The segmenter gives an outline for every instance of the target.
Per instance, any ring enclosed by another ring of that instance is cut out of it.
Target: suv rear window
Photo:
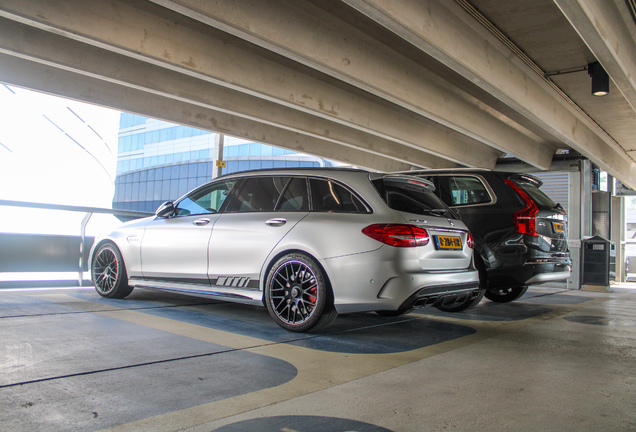
[[[486,187],[480,178],[472,176],[459,175],[461,176],[439,176],[438,180],[441,194],[445,202],[452,206],[458,206],[484,204],[492,203],[492,198]]]
[[[511,178],[510,180],[514,181],[524,192],[530,196],[540,210],[552,210],[558,205],[543,192],[539,188],[542,183],[537,183],[529,179],[522,178]]]
[[[430,215],[454,217],[447,207],[432,191],[426,187],[417,185],[413,183],[396,181],[388,177],[376,179],[372,183],[386,204],[393,210],[423,215]]]

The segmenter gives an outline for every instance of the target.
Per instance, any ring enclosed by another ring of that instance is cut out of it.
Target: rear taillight
[[[471,233],[468,233],[466,242],[468,247],[472,249],[474,249],[474,245],[475,245],[474,239]]]
[[[536,215],[538,214],[539,210],[533,200],[517,185],[513,181],[506,179],[505,182],[510,186],[521,196],[525,203],[524,207],[513,214],[514,223],[517,232],[521,234],[526,234],[532,236],[538,236],[536,229]]]
[[[388,245],[398,247],[415,247],[427,245],[429,241],[428,232],[424,229],[416,226],[404,224],[373,224],[363,229],[362,233],[376,240]]]

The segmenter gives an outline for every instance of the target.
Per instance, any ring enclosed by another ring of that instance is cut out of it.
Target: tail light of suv
[[[536,217],[539,211],[538,207],[532,199],[517,185],[512,181],[508,179],[503,180],[524,200],[525,204],[523,208],[513,213],[514,224],[517,232],[521,234],[526,234],[531,236],[538,237],[538,234],[536,228]]]
[[[428,244],[430,239],[428,232],[424,229],[419,227],[407,224],[375,224],[365,227],[362,231],[362,233],[376,240],[388,245],[398,247],[413,247],[424,246]]]

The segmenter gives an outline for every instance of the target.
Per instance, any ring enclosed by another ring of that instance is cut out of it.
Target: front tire
[[[333,296],[324,272],[318,263],[311,257],[303,253],[290,253],[277,260],[269,271],[265,288],[265,303],[270,315],[280,327],[293,332],[304,332],[311,329],[316,330],[327,326],[338,316],[333,304]]]
[[[128,285],[128,277],[123,259],[117,247],[111,243],[106,243],[98,248],[94,255],[92,263],[92,277],[97,293],[103,297],[110,298],[123,298],[127,296],[132,292],[134,288]]]
[[[516,300],[520,298],[527,292],[528,286],[520,286],[516,287],[513,287],[497,289],[492,289],[488,290],[485,294],[486,298],[494,302],[502,303],[509,302]]]

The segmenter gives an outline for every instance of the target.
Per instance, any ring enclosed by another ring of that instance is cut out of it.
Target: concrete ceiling
[[[628,100],[614,82],[610,80],[610,93],[603,97],[592,96],[590,77],[585,69],[589,63],[599,61],[610,54],[611,47],[599,47],[593,39],[602,37],[586,29],[581,21],[581,11],[576,2],[541,0],[528,1],[471,0],[471,4],[490,21],[525,54],[584,112],[605,131],[634,159],[636,147],[636,102],[631,94]],[[628,7],[628,1],[622,0],[614,2],[600,2],[600,6],[605,7],[608,13],[616,13],[604,25],[623,27],[629,33],[632,40],[636,37],[636,26]],[[607,59],[605,66],[617,79],[626,74],[621,71],[611,71],[613,61]],[[633,81],[636,77],[636,70],[628,68],[629,79]],[[588,47],[587,43],[598,50],[596,56]],[[586,32],[580,37],[577,31]],[[633,63],[634,55],[633,51],[630,56]],[[607,36],[607,43],[613,43]],[[631,89],[623,89],[629,94]],[[573,25],[580,26],[577,30]],[[573,23],[568,22],[569,17]],[[563,13],[559,7],[563,7]]]
[[[0,4],[0,78],[2,82],[267,143],[382,171],[416,168],[473,167],[495,168],[501,157],[511,155],[523,162],[528,170],[551,170],[555,154],[563,150],[577,151],[628,185],[636,188],[636,110],[636,28],[626,0],[384,0],[226,0],[212,2],[205,0],[3,0]],[[591,97],[587,64],[598,59],[612,78],[609,96]]]

